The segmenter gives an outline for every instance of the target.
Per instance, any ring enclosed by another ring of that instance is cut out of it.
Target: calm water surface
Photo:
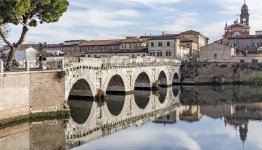
[[[71,99],[68,101],[71,111],[71,118],[63,120],[50,120],[28,123],[24,123],[0,129],[0,149],[46,149],[105,150],[148,150],[203,150],[239,150],[243,149],[252,150],[262,149],[262,91],[262,87],[240,86],[220,86],[214,87],[202,86],[200,87],[182,87],[162,88],[158,91],[154,92],[148,91],[136,91],[131,95],[108,95],[106,101],[98,101],[75,99]]]

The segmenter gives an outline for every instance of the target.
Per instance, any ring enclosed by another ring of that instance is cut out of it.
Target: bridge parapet
[[[95,68],[103,69],[112,68],[116,68],[114,67],[121,68],[140,67],[159,66],[180,66],[181,62],[179,60],[169,59],[163,59],[152,57],[139,57],[135,58],[123,57],[112,57],[110,58],[80,58],[76,61],[70,61],[70,59],[66,60],[65,61],[65,68],[70,68],[84,66]]]

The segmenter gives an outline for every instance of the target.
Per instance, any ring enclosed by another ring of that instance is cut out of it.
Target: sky
[[[163,32],[173,34],[182,32],[188,30],[195,30],[200,32],[210,38],[210,42],[221,38],[224,31],[224,27],[226,23],[231,24],[237,19],[244,1],[245,0],[69,0],[70,5],[66,13],[62,16],[58,22],[49,24],[43,24],[30,29],[25,42],[30,43],[46,42],[49,43],[61,43],[66,40],[73,40],[82,39],[86,40],[109,39],[116,39],[123,38],[127,36],[139,36],[153,34],[160,34]],[[247,0],[250,12],[250,18],[251,34],[255,34],[255,30],[262,30],[262,26],[261,22],[262,18],[262,4],[261,0]],[[21,27],[17,26],[10,26],[11,30],[9,37],[12,43],[16,41],[20,33]]]
[[[224,119],[214,119],[204,116],[200,121],[191,123],[179,121],[175,124],[166,124],[165,126],[162,124],[148,123],[142,126],[127,128],[129,129],[121,130],[114,134],[109,135],[87,143],[78,147],[74,148],[74,150],[87,150],[85,149],[100,150],[104,149],[111,150],[123,150],[121,149],[130,150],[134,149],[139,150],[160,150],[158,149],[168,150],[229,150],[227,149],[234,150],[247,149],[257,150],[262,149],[261,140],[261,135],[262,131],[261,126],[261,122],[255,121],[249,121],[247,137],[244,146],[240,138],[239,131],[230,125],[225,126]]]

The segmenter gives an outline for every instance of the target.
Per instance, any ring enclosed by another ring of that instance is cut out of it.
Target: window
[[[166,56],[171,56],[171,52],[166,52]]]
[[[151,51],[153,52],[150,52],[150,56],[155,56],[155,52]]]
[[[214,59],[217,59],[217,54],[214,54]]]
[[[246,61],[244,60],[240,60],[240,63],[244,63]]]
[[[254,64],[258,63],[258,60],[256,59],[252,59],[252,63]]]
[[[158,47],[162,47],[162,42],[158,42]]]
[[[151,47],[154,47],[154,42],[151,42]]]
[[[162,56],[162,52],[157,52],[157,56],[160,57]]]
[[[170,46],[170,42],[168,40],[167,44],[168,48]]]
[[[170,120],[170,116],[168,114],[167,116],[167,120]]]

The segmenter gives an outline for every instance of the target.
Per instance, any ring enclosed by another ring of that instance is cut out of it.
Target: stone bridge
[[[3,63],[0,59],[0,120],[11,119],[18,117],[25,118],[33,114],[35,115],[43,113],[49,114],[51,112],[68,111],[66,103],[69,97],[76,98],[93,98],[97,96],[101,98],[105,97],[106,93],[113,94],[122,94],[133,93],[137,89],[145,89],[150,90],[163,86],[167,87],[172,85],[173,82],[180,82],[180,61],[169,59],[159,59],[152,57],[140,57],[131,59],[127,57],[112,57],[110,58],[56,58],[43,62],[43,69],[39,67],[39,62],[25,62],[25,65],[12,72],[5,72],[3,69]]]
[[[167,87],[172,85],[173,82],[180,82],[180,61],[176,60],[166,59],[159,59],[152,57],[140,57],[133,59],[128,58],[124,57],[112,57],[110,58],[79,58],[78,62],[74,61],[73,63],[65,62],[65,67],[63,68],[65,72],[65,99],[67,100],[69,96],[76,97],[92,97],[104,95],[107,93],[125,93],[123,94],[132,93],[136,89],[146,89],[151,90],[158,87],[163,86]]]

